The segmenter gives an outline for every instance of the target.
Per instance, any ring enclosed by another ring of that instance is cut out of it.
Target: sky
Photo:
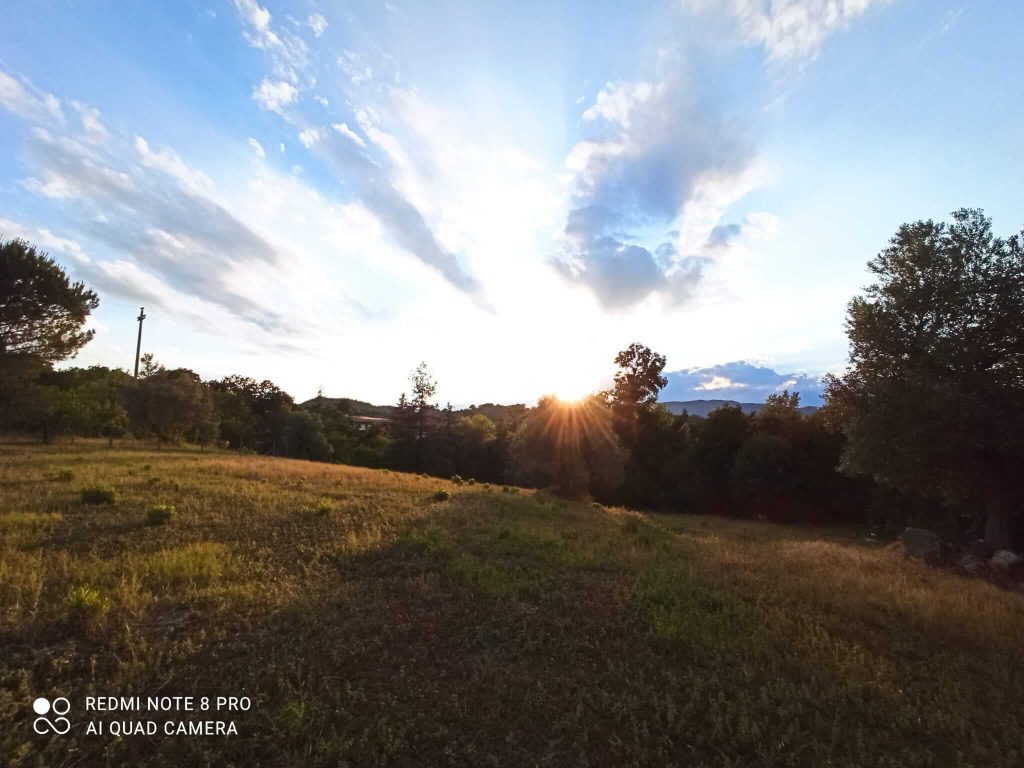
[[[787,386],[815,405],[822,373],[842,371],[846,361],[845,306],[870,281],[866,265],[902,223],[980,206],[1005,236],[1024,226],[1024,60],[1024,3],[927,0],[678,0],[660,3],[191,0],[163,3],[39,1],[6,6],[0,49],[0,238],[22,237],[44,249],[102,297],[90,323],[97,335],[72,363],[132,368],[139,306],[146,307],[143,348],[169,367],[188,367],[211,379],[234,373],[272,380],[301,401],[317,393],[394,403],[414,366],[425,359],[439,381],[438,398],[452,403],[531,402],[545,393],[575,398],[609,383],[615,353],[637,340],[666,355],[670,381],[664,399],[732,399],[755,402]]]

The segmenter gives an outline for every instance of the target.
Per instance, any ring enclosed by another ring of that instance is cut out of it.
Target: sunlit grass
[[[1016,766],[1024,763],[1024,601],[1020,595],[913,563],[849,530],[776,526],[703,517],[657,515],[562,501],[547,494],[348,467],[190,451],[111,450],[89,443],[49,448],[0,447],[0,757],[14,765],[68,764],[87,752],[95,764],[454,765]],[[242,738],[224,741],[86,738],[36,739],[24,726],[28,705],[42,691],[148,693],[170,681],[182,693],[250,694],[258,706],[237,720]],[[83,504],[82,488],[113,489],[114,504]],[[149,509],[174,509],[161,525],[147,525]]]

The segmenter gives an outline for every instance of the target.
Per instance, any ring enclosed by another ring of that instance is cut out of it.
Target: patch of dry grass
[[[382,471],[196,451],[112,450],[89,442],[46,447],[0,446],[0,756],[10,765],[302,765],[1013,766],[1024,763],[1024,601],[1021,596],[920,566],[846,531],[789,527],[685,516],[647,516],[620,509],[571,504],[548,496]],[[37,695],[146,694],[158,690],[171,695],[250,695],[254,709],[235,718],[240,736],[226,739],[111,738],[72,733],[52,740],[32,735],[28,711]],[[97,485],[114,490],[114,504],[85,505],[80,491]],[[146,511],[164,505],[175,510],[169,525],[146,525]]]

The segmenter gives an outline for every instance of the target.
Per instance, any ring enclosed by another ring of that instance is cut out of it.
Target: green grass
[[[0,762],[11,765],[610,766],[1020,766],[1024,760],[1024,596],[913,563],[846,530],[800,528],[687,516],[648,515],[589,504],[570,504],[543,494],[397,473],[209,452],[113,450],[78,440],[74,446],[0,446]],[[236,737],[112,737],[85,735],[80,706],[85,695],[146,695],[251,696],[252,710],[234,714]],[[31,701],[38,695],[71,697],[73,730],[65,737],[38,737],[31,732]],[[80,492],[93,486],[114,491],[116,504],[83,505]],[[149,525],[149,510],[174,509],[169,524]]]

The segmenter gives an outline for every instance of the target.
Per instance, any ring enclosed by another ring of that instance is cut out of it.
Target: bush
[[[450,492],[444,489],[440,489],[435,492],[432,497],[432,500],[438,502],[443,502],[449,500],[451,496]]]
[[[146,509],[145,522],[147,526],[156,526],[163,525],[171,521],[175,514],[175,509],[173,505],[157,505]]]
[[[109,607],[109,602],[98,590],[85,586],[79,586],[72,589],[68,594],[65,601],[72,618],[83,623],[94,621],[104,615]]]
[[[334,504],[329,498],[321,498],[316,503],[303,507],[303,511],[307,514],[317,516],[328,516],[334,509]]]
[[[457,485],[462,485],[464,481],[462,477],[456,474],[451,477],[451,482]]]
[[[74,474],[70,469],[64,469],[57,472],[52,475],[52,479],[57,481],[64,482],[69,482],[74,479]]]
[[[82,490],[81,495],[81,502],[85,504],[99,505],[100,504],[114,504],[116,500],[116,492],[112,487],[106,486],[93,486]]]

